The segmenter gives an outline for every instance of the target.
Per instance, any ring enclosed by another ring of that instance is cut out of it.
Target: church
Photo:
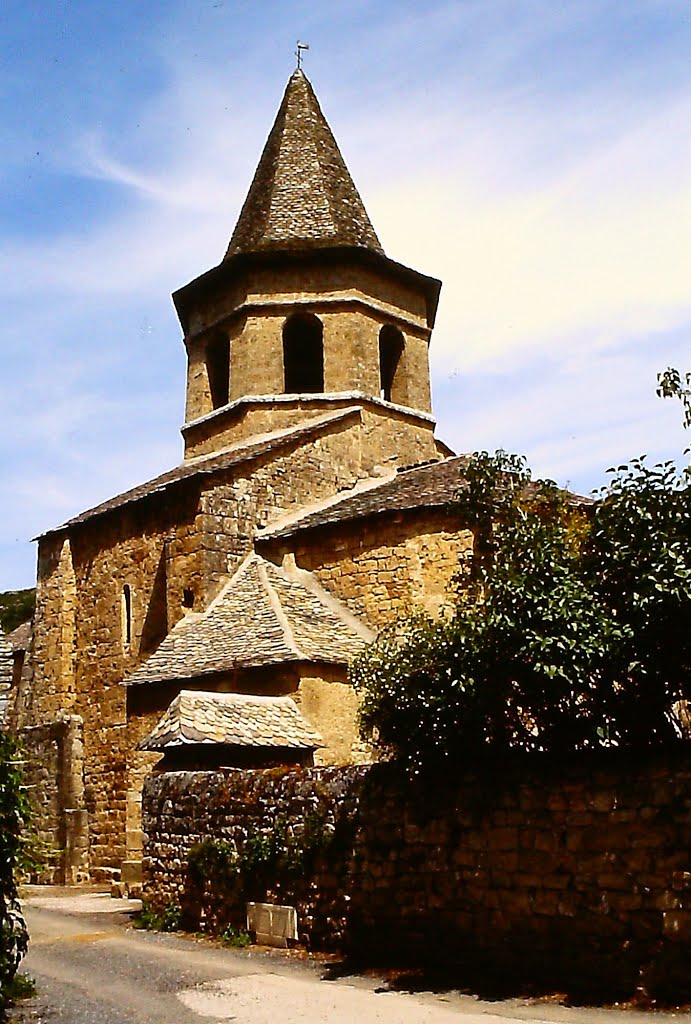
[[[384,625],[415,609],[436,613],[447,603],[460,553],[472,544],[472,533],[458,525],[451,506],[462,480],[464,462],[435,436],[428,357],[441,283],[386,256],[307,77],[299,68],[291,76],[222,262],[173,293],[188,355],[182,461],[178,466],[51,529],[39,539],[36,614],[26,663],[9,695],[8,722],[24,740],[40,835],[55,852],[51,879],[68,884],[84,880],[136,882],[142,852],[141,789],[149,772],[200,767],[347,764],[369,758],[357,732],[357,697],[348,680],[348,665]]]

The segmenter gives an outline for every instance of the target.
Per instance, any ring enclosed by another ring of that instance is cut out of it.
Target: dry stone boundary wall
[[[425,787],[411,782],[389,765],[293,770],[189,772],[163,774],[149,778],[144,792],[145,896],[155,908],[177,901],[193,917],[220,897],[191,888],[185,865],[192,847],[209,836],[241,849],[249,836],[268,836],[279,826],[298,836],[318,813],[328,841],[304,878],[275,879],[264,898],[297,906],[300,936],[315,947],[341,949],[368,960],[410,962],[453,968],[456,983],[526,986],[552,991],[587,991],[601,998],[628,998],[639,992],[671,1001],[691,997],[688,966],[691,947],[691,752],[683,748],[672,756],[633,760],[616,752],[584,758],[566,767],[521,760]]]

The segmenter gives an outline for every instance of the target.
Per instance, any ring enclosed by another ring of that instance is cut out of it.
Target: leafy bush
[[[252,944],[252,939],[248,932],[243,929],[228,926],[220,933],[219,937],[223,944],[235,948],[246,948]]]
[[[171,903],[160,912],[155,910],[147,904],[143,905],[141,910],[134,916],[133,921],[134,927],[138,929],[165,932],[174,932],[180,930],[183,925],[181,908],[175,903]]]
[[[29,807],[22,781],[22,766],[16,743],[4,733],[0,733],[0,1014],[6,1005],[12,983],[20,963],[28,948],[28,932],[22,915],[18,897],[16,875],[23,862],[25,831],[29,816]]]
[[[612,480],[595,505],[574,502],[549,481],[532,482],[523,460],[503,454],[480,453],[468,462],[466,483],[455,506],[461,523],[474,529],[475,546],[459,567],[457,596],[452,614],[435,621],[420,615],[391,626],[356,660],[350,676],[361,695],[360,725],[364,736],[417,772],[442,763],[461,762],[516,749],[560,754],[606,745],[646,747],[681,737],[680,716],[691,685],[691,496],[687,471],[678,472],[672,463],[648,467],[643,458],[612,471]]]
[[[34,612],[35,598],[35,588],[16,591],[9,591],[0,593],[0,629],[9,634],[18,626],[32,617]]]
[[[27,999],[34,995],[36,991],[36,984],[34,978],[25,973],[17,972],[7,989],[7,1005],[10,1006],[21,1000]]]

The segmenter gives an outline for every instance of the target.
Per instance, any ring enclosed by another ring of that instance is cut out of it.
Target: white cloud
[[[552,354],[561,341],[596,351],[691,321],[689,278],[691,252],[691,144],[675,144],[691,115],[691,97],[658,112],[659,121],[629,128],[600,153],[586,152],[547,183],[504,180],[499,187],[477,182],[483,167],[475,166],[472,176],[463,160],[450,169],[446,163],[439,175],[397,181],[374,196],[378,225],[390,252],[445,280],[435,344],[438,357],[448,369],[518,364],[527,354],[542,351]],[[498,164],[512,159],[501,117],[494,125],[494,154],[484,158]],[[555,124],[554,145],[558,147],[565,126]]]

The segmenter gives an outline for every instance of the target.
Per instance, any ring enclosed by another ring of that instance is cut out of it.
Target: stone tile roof
[[[140,742],[138,749],[156,751],[185,745],[216,744],[250,747],[277,747],[308,750],[313,750],[323,745],[321,737],[304,719],[294,701],[288,697],[261,696],[181,690],[150,734]]]
[[[0,727],[3,725],[5,717],[8,701],[8,695],[12,680],[13,668],[12,648],[10,644],[9,639],[5,634],[0,633]]]
[[[32,635],[32,620],[28,620],[21,624],[7,636],[12,652],[23,652],[27,651]]]
[[[351,492],[337,495],[298,512],[282,516],[256,532],[255,539],[258,543],[264,540],[290,536],[300,531],[333,525],[369,516],[425,507],[442,507],[452,502],[462,487],[465,479],[465,471],[473,456],[467,454],[401,470],[377,483],[368,481],[355,487]],[[565,492],[572,503],[587,506],[593,504],[591,499]],[[528,484],[529,490],[535,484]]]
[[[8,636],[0,632],[0,687],[10,684],[12,679],[12,667],[13,663],[12,654],[12,648]]]
[[[70,519],[39,536],[46,536],[59,532],[126,505],[163,492],[182,481],[224,470],[262,456],[290,443],[322,430],[328,425],[344,419],[358,411],[357,406],[349,406],[331,413],[321,414],[296,426],[261,435],[254,435],[237,445],[225,450],[185,461],[173,469],[104,502]]]
[[[275,521],[257,533],[257,540],[288,536],[299,531],[336,524],[366,516],[422,507],[440,507],[452,501],[464,481],[464,472],[470,457],[464,455],[407,469],[399,470],[396,474],[373,485],[369,483],[353,489],[350,494],[340,495],[311,507],[307,510]]]
[[[384,254],[380,244],[311,85],[301,69],[291,75],[275,121],[268,138],[228,248],[225,259],[237,254],[295,248],[345,246],[363,247]]]
[[[248,557],[204,613],[188,615],[178,623],[149,659],[124,681],[128,685],[197,678],[238,668],[302,661],[315,661],[337,664],[348,664],[372,637],[371,632],[321,587],[310,573],[295,569],[288,571],[253,554]]]

